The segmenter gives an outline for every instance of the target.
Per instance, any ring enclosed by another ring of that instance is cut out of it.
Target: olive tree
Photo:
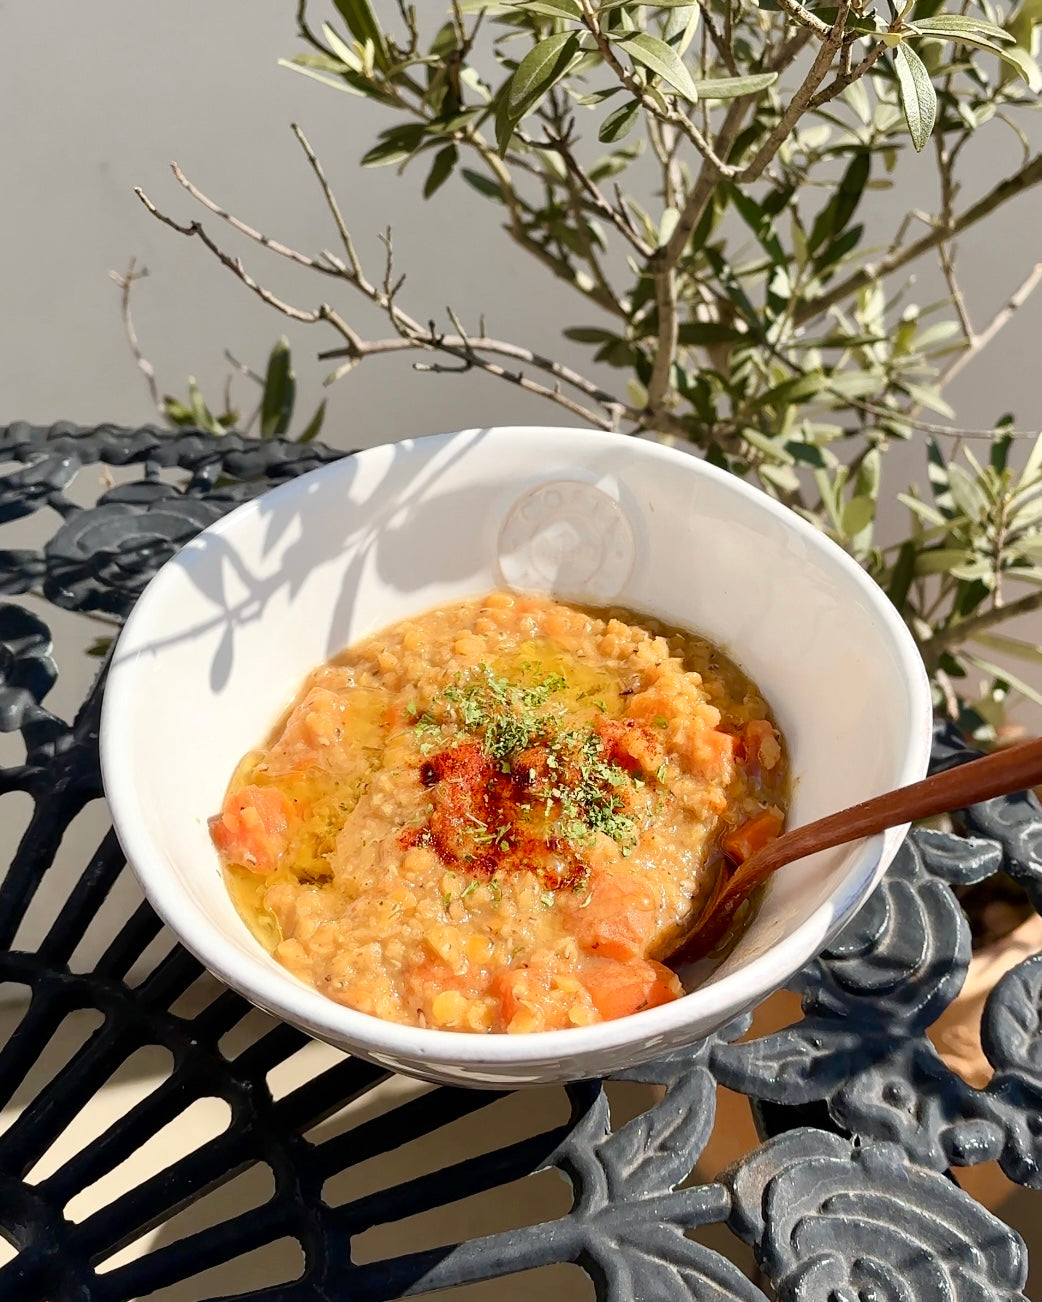
[[[464,186],[499,211],[512,258],[574,291],[575,316],[563,333],[590,356],[585,368],[492,335],[484,324],[408,302],[388,230],[381,266],[364,266],[343,210],[305,133],[293,128],[331,226],[330,248],[307,253],[282,244],[225,210],[175,166],[174,177],[202,211],[181,220],[138,192],[156,218],[201,244],[270,309],[327,333],[332,384],[378,355],[405,353],[433,374],[486,373],[540,396],[588,425],[678,443],[760,486],[831,534],[879,582],[910,625],[934,679],[938,706],[983,740],[992,739],[1010,689],[1042,699],[1009,665],[1010,656],[1042,662],[1039,651],[1001,629],[1014,616],[1042,606],[1042,440],[1016,459],[1013,421],[957,435],[944,387],[997,334],[1042,278],[1029,257],[1002,310],[988,324],[973,324],[957,277],[957,239],[1042,180],[1042,154],[1032,154],[1022,114],[1037,108],[1042,79],[1035,61],[1042,0],[907,0],[845,0],[813,6],[797,0],[511,0],[455,0],[447,7],[336,0],[318,17],[300,0],[296,19],[301,46],[285,65],[339,92],[384,106],[388,123],[360,162],[408,171],[428,199],[447,184]],[[891,180],[901,152],[911,148],[936,175],[936,205],[931,212],[909,211],[887,242],[862,219],[866,192]],[[882,547],[874,528],[881,494],[899,492],[885,468],[888,448],[914,438],[928,440],[928,481],[899,495],[909,511],[906,537]],[[256,418],[263,438],[291,433],[296,385],[287,345],[280,341],[261,376]],[[964,150],[979,131],[1015,133],[1023,158],[1015,173],[977,194],[965,173]],[[215,233],[223,222],[301,270],[294,302],[278,296]],[[155,396],[170,422],[225,429],[243,422],[241,412],[211,407],[193,385],[187,402]],[[911,300],[906,268],[935,257],[947,288],[943,303],[922,309]],[[353,323],[359,297],[383,311],[387,334],[366,338]],[[322,405],[300,436],[319,432]],[[122,279],[128,327],[129,305],[132,272]]]

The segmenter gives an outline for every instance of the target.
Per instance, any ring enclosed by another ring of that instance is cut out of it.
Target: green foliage
[[[455,317],[449,341],[423,311],[406,315],[393,274],[367,277],[349,256],[318,267],[383,310],[394,327],[391,340],[365,342],[326,309],[313,317],[342,335],[345,374],[364,357],[407,347],[450,354],[445,371],[480,369],[520,383],[513,359],[528,357],[527,387],[595,424],[693,445],[712,462],[753,481],[827,531],[876,577],[909,622],[934,674],[940,704],[958,714],[974,673],[992,676],[980,700],[992,702],[1022,688],[1015,676],[999,677],[992,657],[1020,654],[999,626],[1006,583],[1018,597],[1042,588],[1042,454],[1038,447],[1019,477],[1007,466],[1010,440],[999,432],[981,463],[954,443],[930,443],[929,496],[908,491],[909,536],[882,548],[875,533],[880,497],[898,493],[886,466],[886,449],[952,418],[943,385],[995,330],[971,329],[958,290],[951,239],[1042,179],[1042,159],[1027,156],[1016,175],[980,195],[960,171],[964,147],[979,129],[1020,131],[1016,116],[1037,107],[1042,0],[960,0],[909,0],[901,11],[878,0],[805,8],[799,1],[453,0],[446,7],[336,0],[316,31],[301,0],[297,25],[306,47],[287,64],[308,77],[383,106],[388,122],[361,162],[404,169],[425,155],[417,188],[434,203],[452,183],[491,203],[521,259],[575,291],[577,312],[563,333],[618,379],[617,394],[524,350],[467,335]],[[940,206],[925,227],[880,233],[863,216],[870,191],[891,186],[897,158],[910,148],[938,173]],[[263,383],[259,433],[269,437],[289,430],[295,394],[288,353],[275,350]],[[939,255],[952,295],[940,304],[915,303],[906,268],[926,254]],[[170,420],[228,429],[236,413],[213,416],[192,385],[187,402],[168,405]]]
[[[898,79],[901,104],[912,142],[916,150],[921,152],[925,147],[934,129],[937,113],[937,96],[927,68],[920,57],[907,42],[903,42],[894,49],[894,63]]]
[[[217,415],[206,402],[194,379],[189,377],[187,403],[165,394],[162,399],[162,412],[173,427],[202,429],[215,434],[224,434],[234,429],[249,433],[256,424],[261,440],[288,436],[294,416],[296,400],[296,380],[288,342],[283,336],[271,350],[264,376],[254,375],[248,368],[237,366],[260,387],[260,401],[251,415],[246,416],[231,404],[228,392],[222,411]],[[305,427],[296,435],[295,442],[306,443],[312,441],[321,431],[327,403],[323,400]]]

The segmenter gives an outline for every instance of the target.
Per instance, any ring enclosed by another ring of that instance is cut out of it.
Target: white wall
[[[512,257],[493,210],[456,186],[445,188],[428,204],[419,199],[420,175],[355,165],[387,117],[358,98],[330,91],[276,65],[298,48],[289,0],[182,0],[176,4],[142,4],[137,0],[97,0],[90,5],[0,5],[0,81],[5,127],[0,140],[4,236],[0,244],[0,374],[4,376],[1,419],[141,422],[151,417],[149,400],[123,340],[117,291],[107,275],[136,256],[152,273],[134,295],[141,345],[157,366],[162,387],[180,392],[191,372],[216,396],[224,373],[223,348],[257,365],[286,323],[212,263],[203,249],[155,223],[132,195],[136,184],[181,220],[200,214],[167,171],[172,158],[230,210],[307,251],[332,243],[332,232],[288,123],[300,122],[321,154],[365,254],[378,260],[377,232],[391,222],[408,280],[404,302],[425,316],[451,302],[472,322],[485,309],[491,331],[553,349],[562,325],[595,320],[595,314],[552,280]],[[345,445],[488,421],[555,419],[554,409],[489,379],[417,376],[405,358],[372,360],[332,391],[328,438]],[[989,424],[1001,410],[1014,407],[1025,424],[1039,423],[1042,368],[1036,363],[1042,296],[1025,308],[1002,341],[966,371],[952,392],[961,424]],[[1042,253],[1041,188],[963,242],[966,288],[975,321],[984,323]],[[936,204],[932,160],[903,158],[898,188],[874,198],[879,244],[887,241],[906,206]],[[1010,130],[995,123],[981,138],[964,201],[1017,166],[1020,146]],[[310,306],[328,289],[245,243],[242,251],[273,287]],[[302,388],[319,397],[318,381],[328,368],[309,358],[320,345],[306,327],[291,328]],[[336,301],[373,330],[381,328],[343,293]],[[922,302],[940,293],[932,267],[922,287]],[[1024,113],[1024,124],[1042,145],[1042,122]]]
[[[360,172],[355,164],[385,120],[379,111],[277,66],[278,57],[296,52],[293,5],[262,0],[146,6],[131,0],[103,0],[90,6],[62,5],[60,17],[32,5],[0,8],[0,84],[6,107],[0,161],[5,179],[4,239],[0,245],[0,369],[4,375],[2,419],[146,422],[153,412],[122,335],[118,294],[107,273],[136,257],[152,272],[134,296],[142,347],[155,362],[162,386],[182,394],[190,372],[217,398],[225,372],[224,347],[258,366],[287,325],[191,243],[155,222],[133,196],[136,184],[182,220],[199,214],[169,173],[168,161],[176,158],[194,180],[236,213],[308,251],[334,245],[335,236],[289,123],[298,120],[319,150],[366,256],[381,268],[378,233],[390,222],[410,281],[404,299],[422,313],[439,313],[449,301],[472,320],[485,307],[491,329],[548,343],[556,337],[568,291],[552,286],[530,295],[527,269],[501,264],[496,214],[469,194],[446,191],[424,206],[413,173],[398,181],[390,168]],[[407,361],[378,359],[333,391],[327,437],[343,447],[468,423],[553,418],[535,399],[476,376],[463,382],[414,375]],[[250,263],[271,285],[311,307],[332,290],[329,281],[300,275],[255,247],[239,242]],[[319,400],[319,379],[332,368],[307,357],[336,339],[291,327],[301,383]],[[336,301],[372,331],[387,332],[342,293]]]

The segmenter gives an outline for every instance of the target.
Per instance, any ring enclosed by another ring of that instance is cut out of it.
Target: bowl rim
[[[148,900],[179,942],[214,974],[253,1003],[329,1042],[351,1046],[364,1055],[478,1068],[520,1068],[529,1063],[617,1055],[634,1042],[660,1041],[665,1049],[680,1042],[686,1024],[729,1020],[759,1002],[817,955],[857,911],[903,840],[907,826],[896,828],[852,846],[852,859],[830,897],[806,920],[742,966],[668,1004],[590,1026],[512,1035],[488,1035],[402,1025],[337,1004],[286,971],[274,970],[228,944],[227,936],[187,897],[154,848],[138,808],[135,775],[128,749],[118,745],[135,695],[141,652],[119,659],[119,644],[147,629],[153,609],[178,562],[179,552],[161,567],[136,602],[116,643],[103,698],[99,741],[102,779],[116,835]],[[279,485],[233,509],[195,537],[218,536],[236,528],[276,500],[305,492],[313,477],[342,474],[360,458],[385,456],[389,447],[426,459],[456,440],[485,436],[522,439],[528,434],[549,434],[603,448],[628,438],[639,455],[709,479],[780,520],[850,579],[883,625],[900,664],[906,700],[907,737],[897,782],[903,785],[923,777],[930,757],[933,712],[927,673],[910,633],[885,593],[843,549],[795,513],[752,485],[696,456],[649,440],[576,426],[485,426],[420,436],[351,453]],[[705,1038],[709,1031],[691,1035],[688,1042]]]

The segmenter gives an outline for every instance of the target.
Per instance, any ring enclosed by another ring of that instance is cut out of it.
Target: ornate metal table
[[[508,1125],[479,1126],[501,1095],[445,1088],[390,1092],[386,1071],[344,1056],[325,1063],[281,1095],[271,1081],[308,1043],[299,1031],[261,1019],[240,997],[206,980],[197,962],[168,938],[146,903],[131,911],[87,972],[69,964],[91,921],[128,871],[111,831],[94,847],[64,837],[78,813],[101,796],[97,743],[104,668],[73,719],[58,718],[44,704],[58,674],[48,630],[33,603],[122,619],[155,569],[194,533],[243,500],[341,454],[325,448],[189,432],[13,425],[0,430],[0,524],[10,526],[48,508],[56,525],[43,546],[0,550],[0,728],[19,752],[0,751],[3,808],[30,797],[32,813],[0,885],[0,980],[26,1000],[15,1029],[0,1049],[0,1232],[11,1246],[0,1272],[0,1298],[20,1302],[205,1297],[205,1273],[286,1236],[297,1241],[296,1278],[232,1291],[250,1299],[389,1299],[444,1290],[463,1299],[505,1297],[514,1273],[570,1262],[590,1279],[575,1293],[559,1272],[530,1277],[548,1297],[732,1300],[775,1297],[793,1302],[969,1302],[1022,1298],[1028,1268],[1023,1240],[957,1186],[951,1169],[994,1161],[1019,1185],[1042,1187],[1042,955],[1005,975],[988,1000],[981,1035],[994,1075],[984,1089],[973,1089],[943,1064],[924,1033],[960,989],[970,956],[970,934],[954,890],[1002,872],[1021,886],[1036,909],[1042,899],[1042,815],[1032,795],[966,809],[952,834],[921,830],[910,835],[881,888],[833,948],[796,980],[805,1015],[792,1026],[751,1041],[740,1023],[698,1047],[606,1083],[584,1082],[555,1092],[558,1105],[517,1108]],[[64,1160],[45,1160],[61,1135],[75,1134],[83,1109],[141,1046],[161,1046],[170,1056],[165,1079]],[[698,1163],[713,1130],[718,1084],[751,1099],[763,1142],[722,1173]],[[191,1151],[87,1212],[70,1209],[159,1133],[178,1135]],[[468,1199],[494,1211],[493,1229],[463,1242],[415,1243],[424,1212]],[[453,1137],[446,1166],[403,1179],[397,1156],[440,1132]],[[217,1138],[192,1146],[192,1105],[203,1098],[225,1100],[229,1121]],[[53,1073],[41,1071],[77,1010],[93,1010],[96,1027]],[[19,945],[20,928],[64,863],[67,876],[35,946]],[[214,1192],[258,1166],[272,1176],[264,1198],[246,1209]],[[566,1198],[523,1199],[517,1191],[550,1169]],[[954,736],[938,731],[934,765],[945,768],[969,757]],[[73,481],[88,467],[102,494],[84,506]],[[176,1233],[178,1213],[205,1197],[208,1215]],[[170,1221],[175,1229],[128,1256],[125,1247]],[[743,1242],[754,1250],[757,1270],[739,1269]],[[390,1228],[374,1250],[373,1227]]]

